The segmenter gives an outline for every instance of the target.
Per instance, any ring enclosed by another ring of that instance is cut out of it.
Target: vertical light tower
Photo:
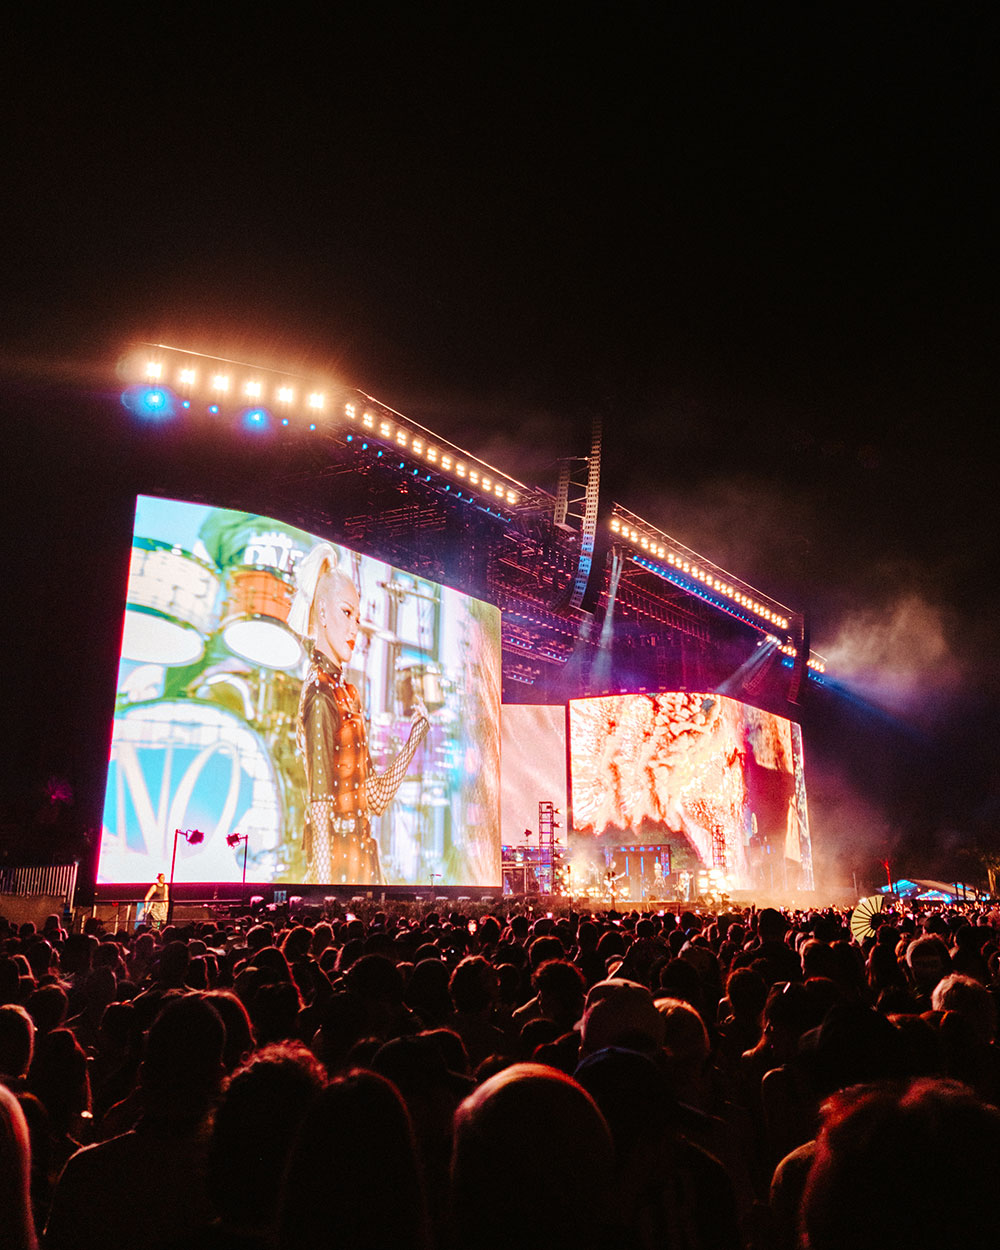
[[[789,702],[797,703],[804,689],[808,675],[808,665],[810,657],[810,634],[807,617],[804,613],[792,613],[789,620],[790,632],[795,653],[793,659],[792,672],[787,695]]]
[[[602,437],[602,421],[596,415],[592,424],[590,453],[587,464],[587,482],[584,500],[584,510],[580,535],[579,557],[570,600],[570,607],[578,608],[582,606],[591,576],[596,540],[600,498],[600,480]]]
[[[547,870],[548,892],[553,893],[555,866],[555,832],[560,826],[555,818],[559,813],[552,802],[543,800],[538,803],[538,825],[540,860],[540,866]]]

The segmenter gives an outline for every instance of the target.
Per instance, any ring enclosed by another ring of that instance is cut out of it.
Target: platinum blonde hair
[[[295,570],[296,591],[287,620],[288,627],[304,638],[314,637],[315,627],[315,607],[317,599],[330,590],[331,586],[342,582],[353,585],[352,578],[341,568],[339,551],[330,542],[319,542],[299,563]]]

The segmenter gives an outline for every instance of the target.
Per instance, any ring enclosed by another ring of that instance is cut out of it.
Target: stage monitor
[[[176,843],[174,882],[241,882],[259,883],[499,887],[500,615],[495,607],[272,518],[192,503],[142,496],[137,500],[97,883],[143,883],[170,872]]]
[[[659,865],[675,878],[664,892],[691,894],[691,882],[708,878],[715,894],[741,890],[785,892],[813,888],[812,863],[803,768],[801,728],[796,723],[718,694],[668,692],[611,696],[570,701],[568,712],[572,847],[577,861],[588,860],[596,883],[601,873],[622,874],[621,848],[668,847],[670,854]]]

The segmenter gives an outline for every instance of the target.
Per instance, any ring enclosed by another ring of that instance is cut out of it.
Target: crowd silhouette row
[[[69,935],[54,916],[41,928],[0,921],[0,1248],[62,1250],[131,1245],[147,1250],[449,1250],[514,1248],[667,1250],[994,1246],[1000,1154],[1000,1059],[995,1041],[1000,980],[1000,911],[981,905],[884,914],[861,943],[850,936],[847,912],[744,909],[725,913],[489,915],[372,906],[364,918],[231,920],[108,933],[96,919]]]

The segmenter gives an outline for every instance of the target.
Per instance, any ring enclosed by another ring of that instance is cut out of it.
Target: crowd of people
[[[729,912],[490,914],[371,904],[365,916],[271,915],[107,933],[96,918],[72,934],[53,916],[40,928],[0,921],[0,1246],[68,1250],[133,1244],[147,1250],[236,1250],[540,1248],[672,1250],[994,1245],[994,1188],[1000,1171],[1000,1055],[996,1046],[1000,911],[977,906],[882,914],[861,942],[851,936],[848,912],[736,909]]]

